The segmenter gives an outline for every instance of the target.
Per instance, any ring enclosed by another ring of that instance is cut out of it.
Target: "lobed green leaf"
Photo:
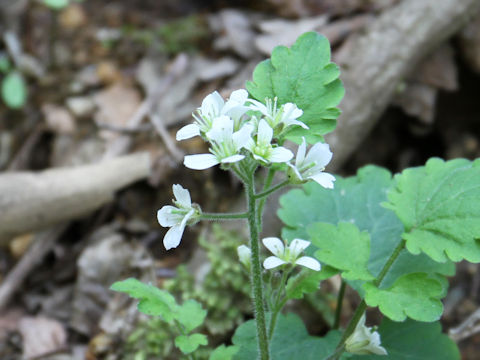
[[[238,352],[239,348],[238,346],[230,346],[226,347],[226,346],[222,344],[222,345],[216,348],[211,354],[209,358],[209,360],[232,360],[234,355]]]
[[[297,126],[293,127],[286,137],[300,144],[302,136],[306,137],[309,143],[318,142],[322,135],[332,131],[336,125],[336,119],[341,112],[336,107],[344,96],[344,87],[338,78],[340,73],[338,66],[330,61],[330,45],[327,38],[314,32],[309,32],[300,36],[290,49],[284,46],[278,46],[273,50],[271,58],[259,63],[253,73],[253,81],[246,82],[246,88],[253,97],[261,102],[265,102],[265,99],[277,97],[279,105],[289,102],[295,103],[304,112],[300,120],[309,126],[310,130],[305,130]]]
[[[440,282],[424,273],[411,273],[400,277],[394,282],[392,286],[386,289],[380,289],[373,284],[368,282],[363,285],[365,292],[365,300],[368,305],[373,307],[378,306],[382,313],[394,321],[404,321],[407,316],[415,320],[420,321],[431,322],[437,320],[441,317],[443,310],[443,305],[439,299],[444,295],[444,288]]]
[[[381,339],[382,346],[387,350],[388,356],[372,355],[353,356],[349,359],[356,360],[384,360],[387,358],[390,360],[436,360],[440,359],[445,360],[460,360],[460,354],[457,345],[446,335],[441,333],[441,324],[438,322],[428,323],[418,322],[408,319],[401,323],[392,321],[385,317],[378,329]]]
[[[448,259],[457,262],[465,259],[471,262],[480,263],[480,160],[473,162],[463,159],[444,161],[434,157],[428,161],[424,167],[408,169],[396,176],[397,185],[388,195],[388,202],[384,206],[394,211],[405,226],[405,230],[402,236],[406,241],[406,248],[413,254],[425,253],[434,260],[438,262],[444,262]]]
[[[155,316],[161,316],[166,322],[171,322],[175,317],[178,306],[173,296],[167,292],[159,289],[153,285],[145,284],[134,278],[127,278],[129,279],[113,283],[110,289],[115,291],[129,294],[131,297],[139,300],[138,306],[138,310],[148,315]]]
[[[370,254],[370,237],[367,231],[362,232],[352,223],[341,222],[336,225],[325,223],[315,223],[309,226],[307,230],[313,243],[318,249],[315,253],[315,257],[320,261],[342,271],[342,278],[349,280],[373,280],[374,277],[367,268]]]
[[[177,308],[177,313],[175,317],[183,326],[186,333],[190,332],[194,329],[202,324],[208,312],[202,308],[201,304],[194,300],[186,300],[182,305]]]
[[[196,350],[200,345],[207,345],[208,343],[207,337],[203,334],[196,333],[191,335],[180,335],[175,338],[175,345],[185,354],[189,354]]]

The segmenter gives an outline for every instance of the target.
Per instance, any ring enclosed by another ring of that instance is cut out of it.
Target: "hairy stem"
[[[341,338],[334,354],[327,359],[330,360],[335,360],[339,359],[341,355],[345,350],[345,342],[348,337],[352,334],[361,318],[367,307],[365,300],[363,300],[358,306],[353,316],[348,325]],[[405,240],[402,240],[397,246],[390,257],[387,261],[377,277],[374,282],[374,285],[378,287],[381,283],[396,260],[405,246]]]
[[[249,214],[247,212],[243,213],[202,213],[200,219],[201,220],[227,220],[244,219],[248,218]]]
[[[287,179],[280,183],[272,187],[271,187],[264,191],[255,195],[256,199],[261,199],[266,197],[276,191],[289,184],[289,180]]]
[[[267,198],[265,197],[259,200],[258,206],[257,221],[257,225],[260,229],[262,226],[262,221],[263,211],[265,204]],[[274,177],[276,170],[269,168],[265,182],[263,187],[263,191],[267,190],[270,187]]]
[[[284,270],[283,272],[281,281],[278,287],[276,296],[272,309],[272,313],[269,325],[268,334],[269,339],[271,339],[275,330],[276,322],[278,315],[283,307],[284,306],[279,306],[280,304],[280,300],[282,293],[285,288],[287,278],[290,271],[288,271]]]
[[[248,219],[250,234],[251,260],[251,278],[253,299],[255,311],[255,315],[257,331],[257,338],[260,360],[269,360],[269,349],[267,333],[263,293],[262,272],[260,261],[259,246],[259,231],[257,221],[257,207],[255,195],[253,172],[250,175],[248,180],[245,185],[248,209]]]

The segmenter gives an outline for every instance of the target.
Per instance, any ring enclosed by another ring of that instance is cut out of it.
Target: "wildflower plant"
[[[200,170],[219,165],[221,169],[233,172],[245,186],[246,212],[227,214],[206,213],[191,201],[189,193],[179,185],[174,185],[175,206],[166,205],[158,211],[158,220],[162,226],[170,227],[163,241],[167,249],[180,246],[184,229],[202,220],[243,220],[248,223],[250,242],[238,246],[238,259],[250,276],[255,318],[240,325],[232,338],[233,345],[217,347],[209,359],[267,360],[356,358],[361,355],[386,356],[391,359],[419,358],[426,359],[459,359],[458,350],[453,342],[440,333],[439,319],[443,311],[441,300],[449,289],[446,277],[454,274],[454,263],[463,260],[480,262],[480,161],[430,159],[425,166],[409,169],[393,177],[387,170],[371,166],[360,169],[357,176],[344,179],[324,171],[334,155],[322,136],[334,130],[339,112],[338,106],[344,94],[338,67],[330,61],[330,47],[326,37],[310,32],[301,36],[291,48],[280,46],[274,49],[271,58],[260,63],[254,71],[252,81],[225,100],[216,92],[207,96],[194,116],[195,121],[179,130],[177,141],[199,136],[209,144],[209,153],[186,155],[184,165],[192,170]],[[163,290],[128,279],[111,286],[115,290],[125,292],[140,300],[139,310],[162,318],[178,327],[179,336],[174,343],[191,358],[195,358],[194,351],[207,340],[204,334],[190,334],[203,320],[205,315],[198,303],[189,300],[180,305]],[[298,315],[281,313],[288,301],[318,291],[321,281],[336,275],[342,279],[332,328],[325,337],[310,336]],[[279,216],[284,223],[281,239],[276,237],[279,229],[262,229],[262,216],[266,198],[276,191],[289,185],[298,186],[280,198]],[[340,322],[346,285],[358,292],[361,302],[343,331]],[[384,317],[377,331],[365,325],[367,307],[377,307]],[[299,145],[295,155],[287,145],[287,140]],[[273,254],[265,257],[261,252],[261,244]],[[419,336],[423,338],[421,348],[415,346]],[[284,179],[273,185],[276,174]],[[260,241],[260,232],[268,232],[267,237]]]

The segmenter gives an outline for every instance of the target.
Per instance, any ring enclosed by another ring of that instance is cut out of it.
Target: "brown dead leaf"
[[[137,90],[122,83],[118,83],[94,95],[94,100],[98,109],[94,116],[96,123],[104,123],[120,127],[124,127],[127,125],[128,121],[139,107],[141,102],[141,97]],[[101,136],[107,139],[111,139],[117,137],[119,134],[105,130],[101,132]]]
[[[62,11],[59,15],[59,22],[62,27],[66,29],[71,30],[77,29],[83,26],[87,23],[87,17],[83,8],[80,4],[72,3]]]
[[[44,104],[42,107],[42,111],[46,122],[49,129],[56,133],[61,134],[73,134],[76,129],[76,124],[74,119],[70,113],[64,108],[60,106],[52,104]]]
[[[61,350],[66,347],[67,335],[63,325],[57,321],[53,319],[40,316],[36,317],[27,317],[22,318],[19,323],[19,332],[21,333],[23,340],[23,358],[26,360],[34,358]]]
[[[3,342],[10,332],[17,330],[20,320],[24,315],[24,310],[17,308],[10,308],[0,314],[0,342]]]
[[[29,234],[25,234],[18,236],[16,236],[9,244],[10,253],[11,253],[13,257],[17,259],[21,257],[23,255],[30,245],[33,238],[33,233],[27,233]]]

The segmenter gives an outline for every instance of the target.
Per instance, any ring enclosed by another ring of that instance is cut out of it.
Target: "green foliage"
[[[152,285],[145,284],[134,278],[130,278],[125,280],[116,282],[111,286],[111,290],[122,292],[129,294],[130,296],[139,300],[138,306],[138,310],[150,316],[160,316],[167,322],[171,323],[175,318],[175,314],[178,310],[178,306],[173,296],[166,291],[158,289],[158,288]]]
[[[8,73],[2,81],[1,90],[2,98],[7,106],[13,109],[17,109],[23,107],[26,101],[27,97],[27,88],[24,79],[21,74],[15,71],[11,71],[13,72]]]
[[[310,336],[305,328],[302,320],[295,314],[290,313],[284,316],[280,314],[278,318],[277,325],[270,344],[271,354],[271,358],[277,360],[289,360],[293,359],[312,360],[320,360],[325,359],[332,354],[340,337],[340,333],[335,331],[330,332],[327,336],[322,338]],[[234,360],[249,360],[258,358],[257,353],[255,320],[249,320],[240,326],[236,331],[232,339],[233,343],[241,348],[233,357]]]
[[[394,190],[388,196],[389,202],[384,205],[394,211],[405,226],[405,231],[402,236],[407,241],[406,246],[411,253],[416,254],[423,252],[438,262],[444,262],[448,259],[455,261],[465,259],[471,262],[480,262],[480,208],[479,204],[480,196],[480,161],[471,162],[463,159],[457,159],[446,162],[435,158],[429,160],[424,167],[408,169],[396,177],[397,184]]]
[[[315,223],[308,227],[308,231],[313,244],[317,246],[319,250],[315,251],[315,257],[320,261],[342,271],[342,277],[349,280],[370,280],[374,279],[373,275],[367,269],[370,253],[370,237],[367,231],[361,232],[354,224],[350,223],[341,222],[336,226],[325,223]]]
[[[442,284],[424,273],[411,273],[413,274],[404,275],[397,279],[391,287],[387,289],[380,289],[371,283],[365,283],[363,286],[365,290],[365,301],[370,306],[379,306],[380,311],[394,321],[404,321],[407,316],[415,320],[429,322],[437,320],[441,317],[443,310],[443,305],[439,299],[444,295],[444,290]]]
[[[441,333],[441,326],[439,322],[429,323],[416,322],[408,319],[402,323],[394,322],[384,318],[378,330],[381,337],[382,345],[388,352],[388,356],[371,355],[363,356],[354,356],[349,359],[356,360],[383,360],[387,358],[390,360],[403,360],[407,359],[416,360],[459,360],[460,356],[459,351],[455,343],[446,335]]]
[[[43,0],[43,3],[50,8],[55,10],[59,10],[64,8],[69,5],[69,0]]]
[[[299,119],[309,126],[309,130],[302,129],[298,126],[293,127],[286,135],[287,139],[300,143],[302,136],[306,137],[308,143],[313,144],[323,139],[322,135],[332,131],[336,125],[336,118],[341,114],[337,107],[344,94],[344,89],[339,77],[340,72],[338,66],[330,61],[330,45],[326,37],[310,31],[300,36],[292,47],[278,46],[273,50],[271,58],[259,63],[253,72],[253,81],[247,82],[246,87],[250,94],[256,99],[262,102],[267,98],[277,97],[279,105],[289,102],[295,103],[304,113]]]
[[[287,283],[286,288],[286,295],[288,299],[300,299],[304,297],[304,294],[308,294],[316,292],[319,288],[321,280],[327,279],[337,273],[338,271],[327,266],[324,266],[321,271],[313,271],[308,269],[302,270],[302,272],[294,276],[290,277]]]
[[[169,293],[154,286],[145,284],[134,278],[130,278],[125,280],[114,283],[111,287],[112,290],[129,294],[133,298],[139,299],[138,310],[148,315],[155,316],[160,316],[168,323],[174,322],[181,334],[175,338],[175,344],[184,354],[188,354],[194,351],[201,345],[206,345],[208,342],[206,336],[202,334],[187,334],[202,324],[206,316],[207,312],[202,309],[201,305],[194,300],[185,301],[181,306],[177,304],[174,297]]]
[[[200,345],[207,345],[208,343],[207,337],[203,334],[196,334],[198,333],[190,335],[180,335],[175,338],[175,345],[185,354],[189,354],[196,350]]]
[[[251,312],[250,293],[250,286],[248,275],[239,262],[236,250],[237,246],[245,241],[234,232],[224,230],[219,224],[214,224],[212,239],[199,238],[199,244],[205,250],[210,263],[210,268],[200,284],[195,285],[195,280],[183,265],[178,267],[176,278],[165,283],[165,288],[172,293],[177,294],[184,299],[194,299],[201,303],[208,311],[208,316],[205,321],[205,326],[211,334],[223,334],[233,329],[243,321],[244,315]]]
[[[226,347],[225,345],[222,345],[218,347],[210,354],[209,360],[232,360],[234,355],[238,352],[239,348],[238,346],[230,346]]]
[[[5,74],[9,72],[11,68],[11,65],[9,60],[5,53],[0,53],[0,72],[4,73]]]

